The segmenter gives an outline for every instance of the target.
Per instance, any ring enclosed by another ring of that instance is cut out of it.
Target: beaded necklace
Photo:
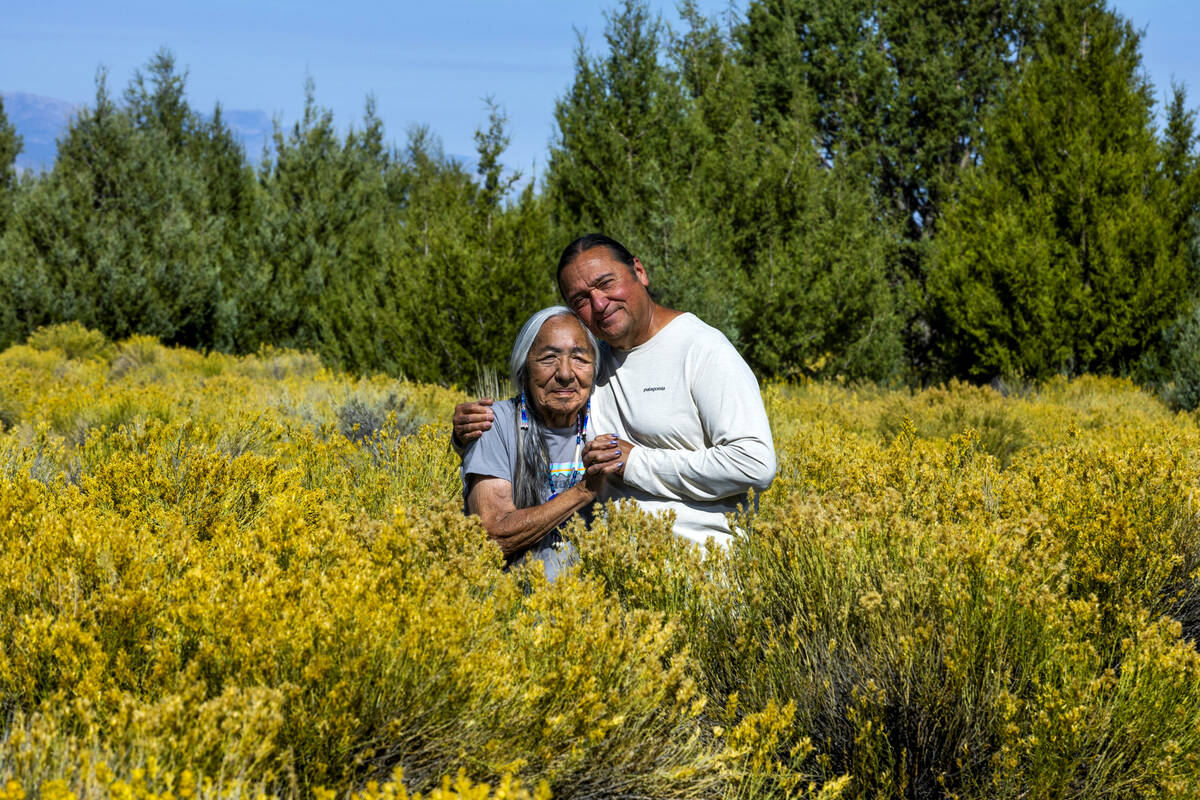
[[[564,489],[572,488],[578,481],[583,473],[575,467],[580,463],[582,446],[590,411],[590,397],[582,414],[577,415],[576,432],[576,444],[573,459],[571,463],[571,470],[570,481]],[[522,431],[528,431],[529,423],[527,415],[525,394],[522,390],[520,397],[520,421],[519,426]],[[546,478],[549,491],[548,500],[557,496],[551,475],[548,471]]]

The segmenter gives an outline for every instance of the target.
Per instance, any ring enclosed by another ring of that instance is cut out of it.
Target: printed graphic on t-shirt
[[[550,464],[550,483],[553,497],[574,485],[582,476],[584,469],[582,462],[558,462]]]

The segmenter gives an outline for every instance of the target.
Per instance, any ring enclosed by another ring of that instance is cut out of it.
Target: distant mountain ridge
[[[57,140],[66,129],[71,118],[82,107],[63,100],[21,92],[6,92],[2,93],[5,114],[23,139],[23,147],[16,160],[17,169],[47,170],[52,167],[56,156]]]
[[[58,138],[64,134],[72,117],[86,106],[64,100],[17,91],[1,91],[5,114],[23,139],[23,148],[16,160],[18,170],[45,171],[52,167],[56,157]],[[260,159],[264,146],[269,144],[273,126],[271,116],[260,110],[222,110],[222,116],[226,124],[241,140],[250,163],[257,163]],[[212,114],[204,113],[203,117],[210,118]]]

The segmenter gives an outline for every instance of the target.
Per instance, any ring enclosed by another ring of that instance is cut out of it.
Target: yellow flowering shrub
[[[673,648],[675,625],[658,613],[627,609],[582,577],[546,587],[537,576],[506,574],[477,521],[463,516],[445,418],[459,394],[377,377],[353,379],[324,372],[298,356],[276,353],[254,358],[205,356],[134,339],[78,361],[51,347],[16,347],[2,355],[6,399],[16,414],[0,445],[0,698],[8,722],[0,743],[0,775],[31,795],[115,796],[111,781],[96,780],[89,764],[106,763],[136,797],[176,791],[163,782],[139,784],[133,776],[152,762],[163,775],[193,775],[206,794],[305,795],[327,786],[342,795],[403,768],[407,791],[431,791],[438,796],[491,797],[468,780],[442,787],[443,775],[519,780],[554,792],[698,797],[719,779],[720,764],[696,734],[703,705],[686,657]],[[497,797],[522,797],[516,789],[498,789]],[[359,437],[363,419],[376,428]]]
[[[695,797],[1192,797],[1200,795],[1200,662],[1193,642],[1200,627],[1200,428],[1127,382],[1111,379],[1058,380],[1014,394],[956,384],[915,393],[837,384],[770,384],[763,389],[780,459],[777,481],[735,524],[744,532],[728,549],[705,552],[673,536],[669,522],[618,506],[567,529],[582,554],[581,568],[549,587],[537,571],[508,572],[477,521],[462,514],[457,459],[448,447],[448,419],[460,392],[400,380],[329,372],[311,355],[270,349],[245,358],[166,348],[143,336],[113,343],[79,326],[58,326],[0,355],[0,798],[398,798]]]
[[[1126,382],[1087,378],[1006,398],[987,388],[952,386],[915,394],[821,384],[765,387],[780,463],[777,479],[730,549],[701,559],[672,541],[666,526],[645,520],[632,534],[607,521],[578,534],[584,569],[632,607],[663,610],[681,621],[681,645],[696,657],[712,723],[720,732],[742,729],[742,740],[730,752],[748,752],[734,784],[754,795],[792,796],[810,781],[860,797],[1195,796],[1200,790],[1200,683],[1196,679],[1197,602],[1200,598],[1200,518],[1195,505],[1200,437],[1191,417],[1176,416]],[[992,426],[990,443],[973,424]]]

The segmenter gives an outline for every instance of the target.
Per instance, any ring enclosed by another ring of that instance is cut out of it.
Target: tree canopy
[[[218,107],[201,114],[187,100],[187,74],[168,50],[157,52],[117,96],[101,73],[93,102],[71,121],[51,171],[19,177],[12,164],[21,142],[0,108],[0,344],[18,342],[39,326],[74,319],[114,337],[147,333],[170,343],[242,353],[270,345],[311,349],[338,367],[461,384],[503,366],[514,330],[529,312],[555,301],[554,259],[566,241],[598,229],[626,243],[645,263],[660,301],[695,313],[724,331],[761,375],[919,382],[1101,371],[1179,382],[1197,302],[1200,180],[1195,119],[1183,87],[1173,87],[1158,130],[1154,92],[1142,73],[1139,33],[1101,0],[832,0],[749,0],[744,13],[708,18],[686,0],[675,31],[639,0],[623,0],[610,11],[600,51],[578,47],[573,79],[554,109],[556,127],[545,174],[526,179],[504,168],[508,117],[494,97],[481,103],[475,169],[444,154],[435,132],[416,126],[394,145],[368,98],[361,121],[344,128],[319,103],[310,79],[303,116],[288,127],[279,121],[263,159],[253,167]]]

